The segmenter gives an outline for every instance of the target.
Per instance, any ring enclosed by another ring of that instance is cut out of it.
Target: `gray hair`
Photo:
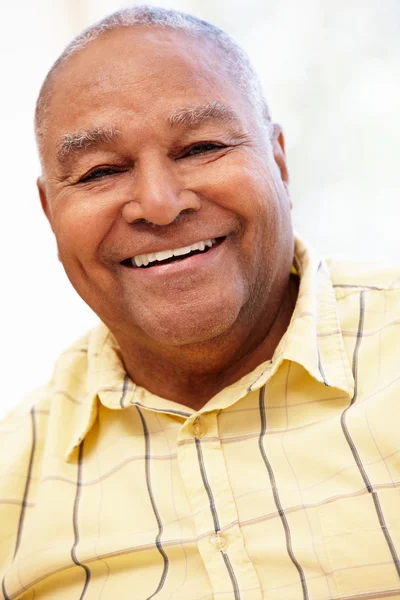
[[[125,27],[144,26],[151,26],[184,32],[195,37],[208,39],[223,51],[229,73],[232,75],[240,90],[245,94],[256,110],[261,120],[269,127],[271,121],[269,109],[259,80],[246,53],[226,32],[207,22],[191,15],[177,11],[145,5],[141,5],[119,10],[113,13],[87,28],[70,43],[53,65],[47,75],[41,88],[36,105],[35,118],[35,130],[38,149],[41,154],[42,143],[46,128],[49,104],[55,77],[60,67],[73,55],[82,50],[105,33],[114,29]]]

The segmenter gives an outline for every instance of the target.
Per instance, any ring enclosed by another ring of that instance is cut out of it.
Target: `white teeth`
[[[190,253],[192,251],[192,247],[191,246],[187,246],[187,247],[180,248],[172,250],[174,256],[178,256]]]
[[[156,253],[157,255],[157,260],[161,261],[169,258],[173,256],[173,251],[171,250],[165,250],[167,251],[163,251]]]
[[[216,239],[209,239],[185,247],[157,252],[147,254],[137,255],[131,259],[132,265],[137,267],[146,266],[150,263],[157,261],[162,261],[172,257],[173,256],[179,256],[184,255],[196,250],[200,251],[204,251],[206,247],[210,248],[216,243]]]

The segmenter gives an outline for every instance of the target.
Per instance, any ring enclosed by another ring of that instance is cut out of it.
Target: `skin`
[[[271,357],[290,321],[297,295],[297,282],[289,276],[294,251],[283,137],[280,128],[274,125],[272,140],[254,107],[237,88],[220,51],[206,40],[195,40],[182,32],[138,27],[110,31],[71,58],[58,71],[50,100],[48,120],[42,150],[43,174],[37,181],[42,205],[56,237],[60,259],[73,286],[110,329],[118,341],[126,369],[136,383],[161,396],[198,409],[216,393]],[[211,238],[222,238],[222,244],[201,256],[165,267],[131,268],[122,263],[135,255],[180,247]],[[117,137],[56,157],[63,136],[96,127],[119,132]],[[206,119],[195,127],[169,123],[169,116],[216,102],[235,112],[236,118]]]

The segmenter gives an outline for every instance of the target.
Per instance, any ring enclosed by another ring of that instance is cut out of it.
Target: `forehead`
[[[67,130],[72,126],[84,127],[101,124],[86,121],[105,118],[116,112],[130,118],[153,119],[172,113],[176,105],[204,104],[214,101],[235,105],[236,110],[242,102],[244,108],[246,103],[237,90],[222,51],[213,42],[203,38],[195,38],[183,32],[138,26],[133,28],[122,28],[108,32],[68,59],[56,76],[49,104],[49,118],[48,129]]]

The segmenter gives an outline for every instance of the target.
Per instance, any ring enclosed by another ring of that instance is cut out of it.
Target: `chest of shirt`
[[[97,420],[69,463],[58,452],[56,432],[37,451],[23,539],[7,585],[28,598],[34,590],[36,598],[61,598],[78,598],[85,588],[85,599],[127,597],[147,598],[157,591],[157,598],[193,599],[208,598],[324,599],[347,597],[400,597],[398,554],[400,547],[399,507],[400,447],[396,418],[400,384],[380,385],[380,378],[371,371],[353,403],[339,390],[319,384],[298,364],[286,362],[265,387],[253,392],[224,411],[205,412],[193,427],[193,421],[135,407],[116,412],[100,407]]]

